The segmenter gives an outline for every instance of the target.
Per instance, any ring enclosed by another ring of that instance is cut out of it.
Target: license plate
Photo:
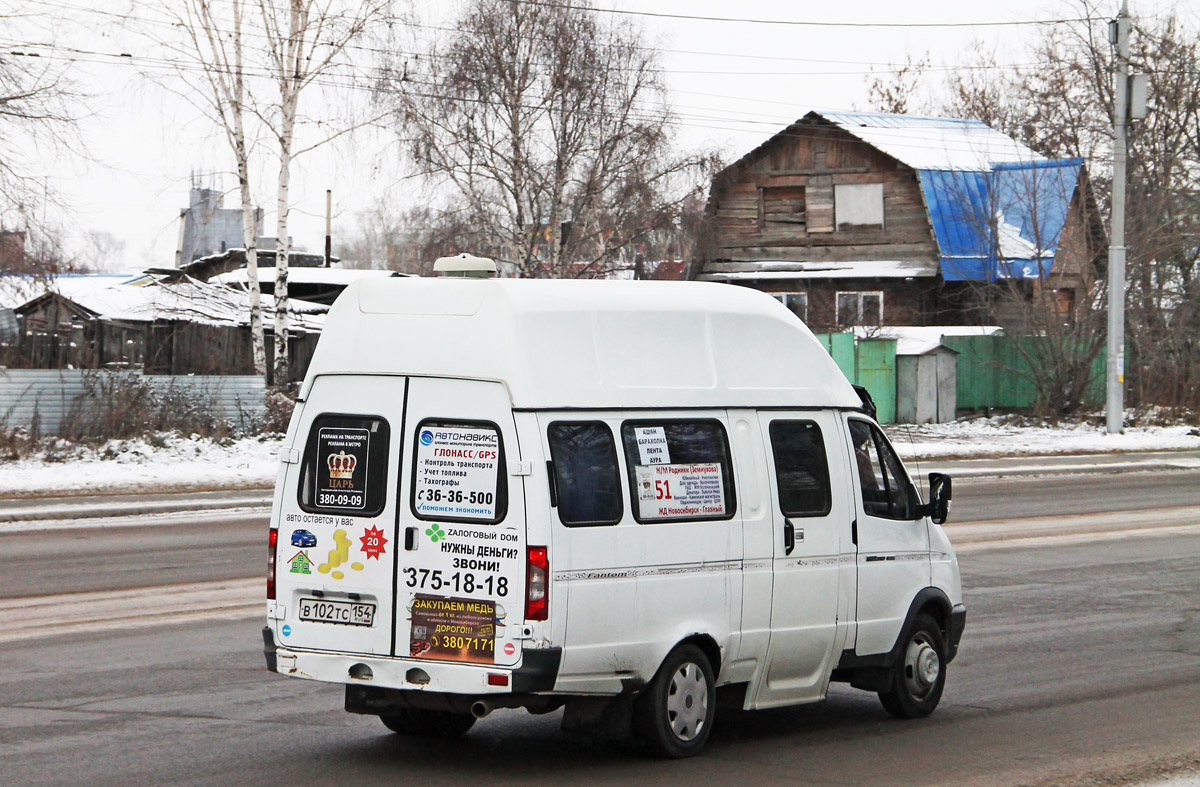
[[[372,626],[376,608],[375,604],[356,602],[333,601],[324,599],[302,598],[299,603],[299,619],[307,621],[322,622],[358,626]]]

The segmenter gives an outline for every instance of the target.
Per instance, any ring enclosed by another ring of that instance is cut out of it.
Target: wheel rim
[[[667,713],[670,726],[674,735],[682,741],[690,741],[696,738],[703,729],[707,718],[708,696],[708,688],[703,671],[696,663],[686,662],[673,674],[667,698]]]
[[[923,700],[932,692],[937,683],[940,673],[940,657],[930,637],[924,632],[919,632],[910,640],[905,657],[905,681],[910,695],[918,700]]]

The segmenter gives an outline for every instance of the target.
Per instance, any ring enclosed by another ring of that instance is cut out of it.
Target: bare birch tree
[[[396,66],[386,88],[392,98],[402,140],[423,174],[432,182],[450,186],[452,210],[489,237],[480,251],[513,263],[525,277],[600,275],[624,259],[656,229],[678,220],[684,200],[706,180],[711,159],[701,155],[677,155],[671,145],[672,114],[667,103],[657,52],[645,44],[640,28],[625,22],[601,19],[584,4],[544,4],[497,0],[469,0],[456,23],[454,32],[418,63]]]
[[[46,223],[44,205],[59,202],[41,163],[59,152],[77,152],[82,147],[76,126],[83,110],[84,99],[68,76],[68,66],[41,56],[37,44],[27,47],[19,44],[6,45],[0,53],[0,229],[28,230],[27,247],[13,257],[25,272],[51,274],[64,266],[57,236],[59,229]],[[0,23],[9,38],[22,39],[27,32],[20,23],[33,21],[34,14],[16,8],[0,10]]]
[[[333,124],[333,132],[322,130],[320,140],[301,148],[296,148],[296,131],[301,122],[300,99],[305,90],[342,65],[349,48],[376,24],[387,20],[390,0],[352,0],[348,2],[333,0],[255,0],[263,26],[268,71],[277,91],[275,101],[257,111],[278,145],[278,168],[276,206],[276,244],[274,380],[276,387],[285,387],[289,381],[288,318],[288,268],[290,241],[288,236],[289,194],[292,163],[296,157],[357,128],[363,123],[342,118]]]
[[[186,40],[179,52],[187,58],[176,70],[176,75],[190,87],[185,96],[220,126],[233,153],[238,181],[248,282],[252,355],[256,374],[266,376],[265,334],[262,315],[257,248],[257,214],[252,198],[250,178],[250,151],[246,129],[248,96],[243,30],[247,9],[244,0],[228,0],[231,6],[229,16],[217,13],[214,0],[187,0],[165,3],[163,9],[173,15]]]

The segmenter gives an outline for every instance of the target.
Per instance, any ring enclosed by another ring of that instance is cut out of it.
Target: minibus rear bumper
[[[323,682],[382,686],[389,688],[451,694],[524,694],[552,691],[557,680],[562,654],[561,648],[523,649],[520,665],[515,668],[495,665],[463,664],[360,654],[349,654],[295,650],[277,645],[270,626],[263,629],[265,657],[268,669],[285,675]]]

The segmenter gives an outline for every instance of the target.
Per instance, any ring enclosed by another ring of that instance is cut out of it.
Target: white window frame
[[[807,291],[795,291],[791,292],[775,292],[771,293],[772,296],[800,318],[802,321],[807,322],[808,316],[809,300]],[[788,302],[793,299],[800,301],[801,308],[799,313],[794,309],[792,303]]]
[[[884,291],[836,291],[835,296],[835,321],[838,326],[871,325],[882,325],[884,310]],[[875,321],[869,322],[864,320],[863,297],[878,296],[879,312]],[[843,321],[841,309],[842,296],[856,296],[856,313],[853,321]]]

